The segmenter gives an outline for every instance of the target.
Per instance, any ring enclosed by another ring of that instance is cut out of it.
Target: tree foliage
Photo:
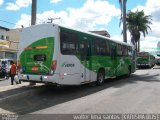
[[[130,11],[127,13],[126,19],[126,22],[127,28],[129,31],[131,35],[131,40],[133,44],[137,46],[136,49],[137,47],[137,51],[140,51],[140,40],[141,32],[145,38],[146,34],[148,34],[148,29],[152,30],[151,29],[149,25],[152,24],[152,16],[150,15],[146,16],[143,10],[141,11],[136,10],[138,11],[134,12]]]

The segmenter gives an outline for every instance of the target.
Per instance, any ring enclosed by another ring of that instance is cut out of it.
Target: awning
[[[9,48],[10,42],[9,42],[5,40],[1,40],[0,38],[0,47],[4,47]]]

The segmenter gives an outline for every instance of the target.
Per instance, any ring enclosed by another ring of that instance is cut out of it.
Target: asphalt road
[[[13,101],[7,102],[0,104],[1,109],[8,111],[12,113],[20,114],[22,115],[30,113],[35,114],[89,114],[93,114],[122,113],[160,113],[160,67],[155,67],[155,69],[144,69],[138,70],[133,74],[129,77],[125,76],[120,78],[106,80],[104,85],[102,86],[87,85],[79,86],[58,87],[52,86],[46,86],[41,90],[37,91],[33,96],[33,94]],[[1,84],[2,80],[0,83]]]

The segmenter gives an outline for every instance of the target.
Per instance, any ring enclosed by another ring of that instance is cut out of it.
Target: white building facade
[[[17,59],[18,45],[19,41],[19,37],[20,29],[10,29],[0,26],[0,59],[10,59],[15,60]]]

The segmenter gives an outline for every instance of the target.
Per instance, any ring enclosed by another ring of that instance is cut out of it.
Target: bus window
[[[110,49],[108,41],[106,43],[106,55],[110,55]]]
[[[118,44],[117,47],[117,54],[118,56],[122,56],[122,45]]]
[[[95,55],[102,55],[102,56],[106,54],[106,42],[104,40],[96,39],[94,42],[94,51]]]
[[[116,46],[112,45],[111,46],[111,58],[114,59],[116,58]]]
[[[80,57],[82,61],[85,60],[89,59],[90,53],[90,49],[89,42],[87,41],[80,41],[79,49],[80,51]]]
[[[64,32],[62,31],[60,35],[60,39],[61,45],[60,43],[61,47],[61,53],[65,55],[73,55],[77,54],[78,50],[78,43],[77,45],[78,41],[76,36],[73,32],[72,34],[70,33]]]
[[[126,46],[122,45],[122,54],[123,56],[127,56],[127,51],[128,53]]]
[[[128,56],[132,56],[132,47],[128,47]]]

